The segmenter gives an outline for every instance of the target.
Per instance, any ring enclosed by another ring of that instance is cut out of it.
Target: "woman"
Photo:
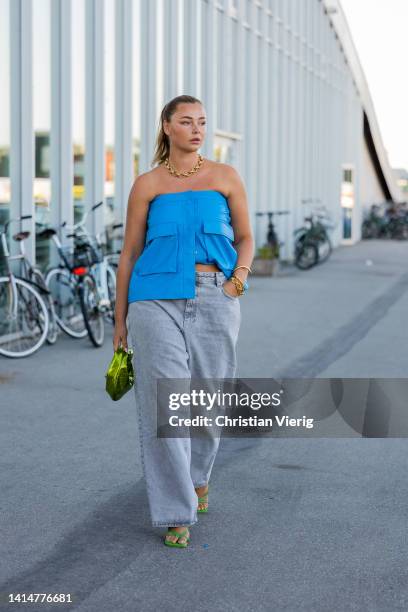
[[[182,95],[173,99],[163,108],[152,169],[136,178],[129,195],[125,235],[117,275],[117,290],[113,346],[115,351],[121,344],[127,351],[127,317],[134,350],[135,390],[139,419],[142,465],[146,482],[152,525],[170,527],[163,541],[169,546],[186,547],[189,541],[189,527],[197,522],[197,512],[206,512],[208,507],[208,482],[219,444],[219,437],[157,438],[157,379],[230,378],[235,377],[236,363],[235,348],[241,319],[239,297],[247,288],[246,280],[253,257],[253,244],[245,191],[239,176],[233,167],[204,158],[196,152],[202,146],[206,129],[205,111],[200,101],[192,96]]]

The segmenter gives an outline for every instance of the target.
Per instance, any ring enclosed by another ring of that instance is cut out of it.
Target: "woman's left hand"
[[[228,280],[226,280],[223,284],[224,291],[227,293],[232,297],[238,297],[238,293],[236,287],[232,281]]]

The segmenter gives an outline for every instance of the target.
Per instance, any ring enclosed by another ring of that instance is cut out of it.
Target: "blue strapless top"
[[[147,220],[147,228],[144,249],[135,263],[129,283],[128,302],[151,299],[174,299],[195,297],[195,263],[214,263],[223,271],[227,278],[231,277],[238,255],[233,245],[234,235],[227,198],[221,192],[214,190],[187,191],[160,194],[151,200]]]

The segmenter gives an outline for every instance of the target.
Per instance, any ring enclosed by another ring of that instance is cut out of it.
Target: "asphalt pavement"
[[[0,609],[41,611],[66,609],[84,612],[151,612],[163,607],[167,610],[313,612],[407,611],[408,607],[407,502],[408,487],[405,469],[408,445],[405,438],[222,438],[210,482],[209,513],[199,515],[199,523],[191,528],[191,545],[185,550],[162,546],[163,528],[151,528],[140,460],[137,416],[132,391],[118,402],[112,402],[104,390],[104,374],[112,354],[112,330],[108,328],[104,347],[95,350],[87,339],[74,340],[62,335],[55,346],[46,346],[29,358],[17,360],[0,359],[1,447],[1,499]],[[250,290],[241,300],[242,323],[238,345],[238,377],[351,377],[407,378],[408,243],[369,241],[336,249],[328,262],[305,273],[284,265],[278,278],[250,278]],[[8,593],[70,593],[72,603],[5,604]]]

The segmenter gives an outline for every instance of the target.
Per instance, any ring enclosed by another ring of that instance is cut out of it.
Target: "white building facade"
[[[234,165],[244,179],[257,247],[265,241],[266,217],[257,217],[255,212],[289,210],[289,215],[277,217],[276,227],[283,242],[282,259],[293,260],[293,232],[311,210],[304,200],[327,207],[336,225],[332,235],[334,245],[359,241],[363,211],[371,204],[401,198],[383,146],[368,88],[339,1],[335,0],[0,0],[0,77],[4,83],[0,114],[0,222],[28,213],[34,216],[21,227],[32,231],[27,252],[45,266],[50,260],[35,239],[35,223],[71,223],[93,204],[104,199],[105,208],[89,218],[90,228],[100,232],[108,222],[125,220],[128,195],[135,176],[150,169],[161,107],[178,94],[191,94],[201,99],[207,111],[207,136],[201,152],[204,156]]]

